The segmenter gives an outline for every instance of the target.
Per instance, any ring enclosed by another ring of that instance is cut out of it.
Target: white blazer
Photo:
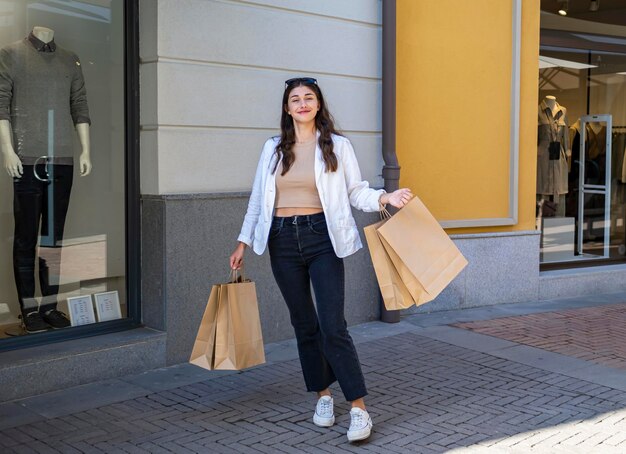
[[[353,148],[349,140],[343,136],[333,135],[333,150],[338,160],[338,167],[336,172],[324,172],[325,167],[320,146],[317,144],[315,154],[315,181],[327,223],[330,238],[337,256],[341,258],[349,256],[361,248],[362,244],[350,205],[365,212],[374,212],[379,210],[379,197],[386,191],[371,189],[367,181],[363,181]],[[274,168],[276,160],[275,148],[281,137],[272,137],[265,142],[259,161],[247,210],[238,240],[250,246],[260,256],[266,248],[274,211],[276,189]]]

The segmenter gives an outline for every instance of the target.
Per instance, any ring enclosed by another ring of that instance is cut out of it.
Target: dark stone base
[[[142,202],[142,312],[144,325],[167,332],[167,365],[187,362],[212,284],[227,282],[229,273],[228,259],[234,249],[248,202],[249,193],[144,196]],[[255,281],[265,343],[292,338],[293,332],[286,307],[272,276],[267,252],[260,257],[249,250],[246,256],[246,276]],[[363,234],[364,248],[346,260],[346,317],[349,325],[379,319],[379,292]],[[359,227],[378,221],[378,213],[354,212]]]
[[[165,366],[165,334],[151,329],[139,328],[116,333],[4,352],[0,356],[0,402],[12,400],[62,389],[87,383],[138,373]]]

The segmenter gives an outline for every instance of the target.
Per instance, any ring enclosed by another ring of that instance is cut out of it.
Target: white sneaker
[[[322,396],[318,401],[316,407],[315,413],[313,419],[314,424],[320,427],[330,427],[335,423],[335,418],[333,408],[333,398],[329,396]]]
[[[373,424],[368,412],[357,407],[353,407],[350,412],[351,419],[351,423],[347,433],[347,437],[350,442],[364,440],[370,436]]]

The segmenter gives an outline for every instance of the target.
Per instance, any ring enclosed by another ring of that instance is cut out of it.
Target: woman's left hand
[[[389,204],[397,208],[401,208],[407,204],[413,197],[412,191],[408,188],[403,188],[395,191],[391,193],[387,193],[383,194],[380,198],[380,203],[384,205]]]

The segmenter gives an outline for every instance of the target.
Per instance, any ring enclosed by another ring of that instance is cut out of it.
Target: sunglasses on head
[[[285,88],[287,88],[291,85],[300,82],[310,84],[316,84],[317,86],[317,81],[315,78],[307,77],[298,77],[300,78],[295,78],[289,79],[285,81]]]

